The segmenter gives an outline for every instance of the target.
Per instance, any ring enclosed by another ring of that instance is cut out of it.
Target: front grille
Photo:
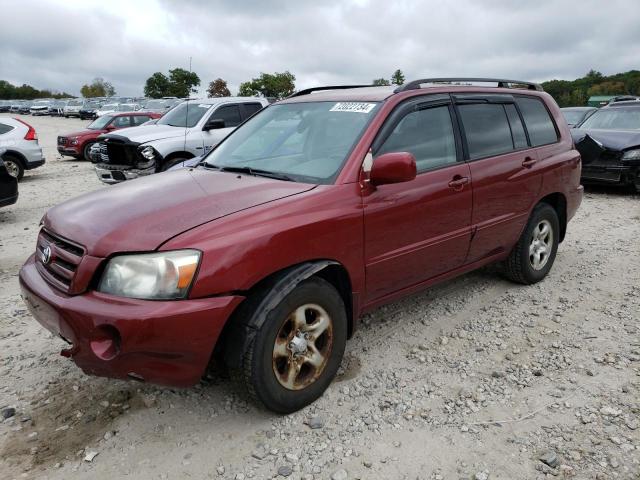
[[[599,165],[607,166],[614,165],[620,162],[622,154],[622,152],[620,151],[605,149],[595,161],[590,164],[594,166]]]
[[[65,292],[69,292],[72,288],[72,284],[79,266],[85,253],[83,248],[47,231],[42,229],[38,237],[36,253],[36,265],[42,276],[52,285]]]
[[[66,137],[58,136],[57,141],[58,145],[66,145],[67,143],[67,139]]]
[[[118,142],[110,139],[108,142],[102,142],[100,149],[101,162],[106,163],[110,163],[116,165],[126,165],[135,166],[139,159],[137,157],[137,150],[135,146],[130,145]]]

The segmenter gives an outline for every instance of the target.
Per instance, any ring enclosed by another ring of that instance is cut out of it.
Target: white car
[[[135,103],[122,103],[117,106],[116,111],[119,112],[132,112],[140,110],[143,107],[139,104]]]
[[[49,111],[49,107],[51,106],[52,102],[49,100],[40,100],[34,102],[30,109],[30,113],[32,116],[43,115],[48,115]]]
[[[242,122],[269,104],[268,99],[251,97],[221,97],[219,98],[194,99],[183,102],[168,112],[154,124],[124,129],[99,136],[99,142],[92,148],[91,159],[96,165],[96,172],[100,180],[106,183],[116,183],[166,170],[188,159],[205,155],[238,126]]]
[[[8,173],[19,180],[23,177],[25,170],[30,170],[42,166],[45,162],[42,150],[38,143],[37,135],[35,130],[32,126],[21,120],[8,117],[0,117],[0,149],[7,149],[3,156],[4,163]]]
[[[120,104],[116,103],[108,103],[110,104],[105,104],[101,106],[97,111],[96,109],[96,117],[99,117],[103,115],[113,113],[117,111]]]
[[[80,117],[80,110],[84,103],[82,99],[73,99],[68,101],[63,110],[63,114],[66,119],[73,116]]]

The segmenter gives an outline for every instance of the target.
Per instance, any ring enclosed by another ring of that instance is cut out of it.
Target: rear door
[[[453,109],[449,95],[433,95],[409,101],[397,108],[387,121],[373,145],[373,160],[382,153],[397,152],[410,152],[415,156],[418,174],[412,182],[384,185],[366,190],[363,198],[365,234],[366,300],[371,302],[459,267],[463,264],[470,243],[472,196],[469,166],[463,161],[456,126],[452,121]]]
[[[473,182],[473,213],[472,217],[473,235],[466,263],[472,263],[510,249],[519,236],[541,188],[541,176],[536,166],[538,159],[536,150],[530,147],[525,128],[513,96],[505,94],[463,94],[453,95],[463,137],[465,157],[469,165]]]

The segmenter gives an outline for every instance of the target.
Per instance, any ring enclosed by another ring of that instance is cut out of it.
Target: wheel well
[[[566,233],[567,221],[567,204],[565,196],[561,193],[556,192],[548,195],[541,199],[539,203],[546,203],[554,208],[558,216],[560,227],[560,242],[563,241]]]
[[[290,281],[290,273],[296,269],[315,264],[327,264],[308,276],[302,276],[299,281],[315,276],[322,278],[332,284],[342,297],[346,310],[348,325],[348,336],[350,337],[353,331],[353,304],[351,282],[347,270],[339,263],[322,260],[306,262],[288,267],[273,273],[264,278],[247,290],[241,293],[246,298],[235,310],[226,323],[214,349],[212,360],[219,361],[225,357],[225,361],[234,363],[238,359],[230,360],[229,354],[234,357],[241,353],[244,345],[243,333],[245,329],[245,323],[255,307],[260,304],[260,300],[273,290],[276,285],[283,280]]]
[[[180,151],[176,152],[173,152],[165,157],[163,160],[163,163],[173,160],[177,158],[190,159],[194,157],[195,156],[191,153],[186,151]]]
[[[11,156],[19,160],[22,165],[23,168],[27,167],[26,166],[26,160],[24,156],[20,153],[16,151],[12,150],[8,150],[4,152],[3,156]]]

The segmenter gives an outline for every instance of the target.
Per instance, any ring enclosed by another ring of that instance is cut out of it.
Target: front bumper
[[[71,347],[60,353],[71,358],[87,374],[123,379],[135,379],[168,386],[186,387],[197,383],[204,374],[217,341],[227,320],[244,297],[228,296],[189,300],[155,301],[121,298],[93,291],[74,296],[64,294],[47,283],[38,272],[33,254],[21,269],[19,277],[23,298],[34,318],[50,331],[71,343]]]
[[[57,147],[57,151],[62,155],[67,155],[76,156],[80,154],[80,145],[71,145],[65,144],[67,145],[58,145]]]
[[[597,165],[588,164],[582,166],[581,180],[586,183],[611,184],[617,184],[626,185],[633,184],[640,185],[640,166],[636,165],[626,165],[622,164],[606,165]]]
[[[138,169],[132,168],[128,169],[123,167],[114,166],[106,169],[104,164],[96,164],[95,166],[96,174],[101,181],[107,184],[113,184],[149,175],[156,173],[156,169],[155,165],[146,169]]]

